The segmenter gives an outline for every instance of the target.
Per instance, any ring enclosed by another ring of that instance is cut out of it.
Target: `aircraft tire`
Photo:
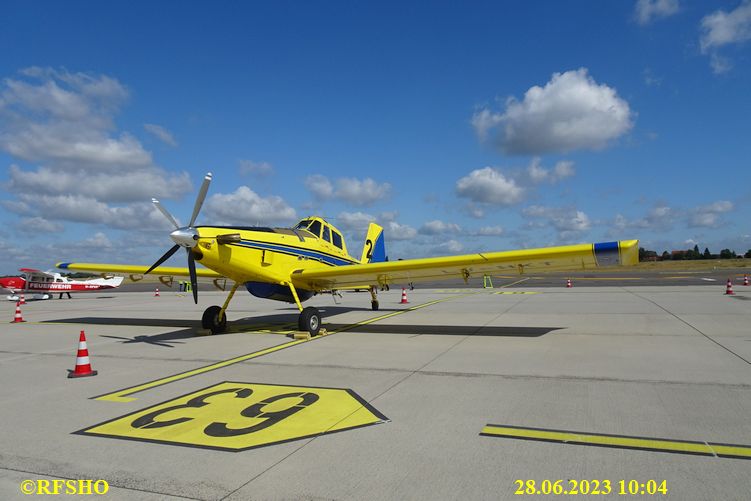
[[[298,318],[298,324],[299,330],[309,332],[312,337],[318,336],[321,326],[321,313],[314,307],[305,307]]]
[[[377,301],[373,301],[372,300],[371,305],[373,311],[378,311],[379,307],[379,302]]]
[[[226,315],[222,315],[221,321],[219,318],[221,311],[221,307],[215,305],[208,308],[204,311],[202,318],[202,326],[206,329],[211,330],[212,334],[218,334],[226,331]]]

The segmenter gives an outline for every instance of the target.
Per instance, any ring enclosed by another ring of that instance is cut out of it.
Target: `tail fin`
[[[360,261],[362,264],[369,263],[383,262],[388,261],[385,248],[385,241],[382,227],[374,223],[370,223],[366,237],[365,243]]]

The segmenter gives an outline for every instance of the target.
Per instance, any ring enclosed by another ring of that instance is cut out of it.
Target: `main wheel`
[[[321,316],[319,311],[313,307],[305,307],[301,313],[298,320],[298,324],[299,330],[309,332],[311,336],[317,336],[321,327]]]
[[[371,302],[371,306],[373,311],[378,311],[379,307],[379,302],[376,300],[372,301]]]
[[[206,329],[211,330],[212,334],[218,334],[226,331],[226,315],[222,314],[220,306],[211,306],[204,311],[202,318],[202,326]]]

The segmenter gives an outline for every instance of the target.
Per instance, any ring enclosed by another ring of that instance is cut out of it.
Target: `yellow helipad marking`
[[[698,455],[743,459],[751,459],[751,446],[665,439],[575,432],[561,430],[530,428],[487,424],[479,435],[572,444],[619,448],[644,450],[648,451]]]
[[[310,339],[299,339],[247,354],[188,371],[113,392],[92,398],[100,400],[125,403],[138,399],[130,395],[186,378],[194,376],[273,353],[299,344],[324,338],[321,335]],[[353,329],[360,326],[365,325],[398,315],[450,300],[478,293],[477,291],[465,294],[447,297],[386,314],[346,326],[339,329],[329,331],[329,335]]]
[[[239,451],[382,423],[389,420],[350,389],[304,387],[232,382],[224,382],[77,432],[82,434],[231,451]]]

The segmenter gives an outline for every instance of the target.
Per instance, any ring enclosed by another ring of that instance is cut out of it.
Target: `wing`
[[[607,266],[632,265],[638,263],[638,240],[621,241],[488,253],[395,261],[378,263],[349,265],[324,269],[298,270],[291,275],[294,286],[311,290],[324,290],[368,284],[384,284],[442,280],[511,272],[522,274],[533,272],[579,270]]]
[[[47,273],[37,269],[27,268],[21,268],[18,270],[24,273],[32,273],[49,274]]]
[[[106,272],[137,275],[143,274],[150,267],[147,265],[130,265],[99,263],[57,263],[55,267],[66,270],[75,270],[99,272]],[[188,268],[172,267],[156,267],[149,275],[175,276],[190,276]],[[196,273],[198,277],[221,278],[224,276],[210,269],[196,267]]]

